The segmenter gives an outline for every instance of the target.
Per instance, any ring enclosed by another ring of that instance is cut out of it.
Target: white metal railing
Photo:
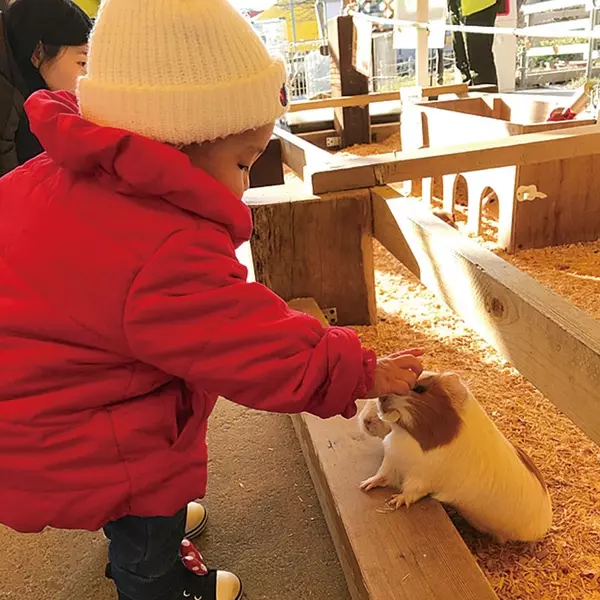
[[[415,21],[374,17],[354,12],[354,17],[376,24],[415,28],[422,31],[443,28],[448,32],[457,32],[476,33],[517,37],[522,40],[519,67],[519,78],[521,86],[529,85],[533,83],[544,83],[564,81],[583,76],[590,78],[594,75],[593,59],[597,58],[596,49],[597,40],[600,39],[600,27],[597,26],[600,10],[586,4],[581,0],[546,0],[526,7],[524,16],[526,23],[524,27],[488,27],[457,25],[442,23],[431,24],[425,21]],[[547,56],[557,56],[562,55],[581,54],[583,63],[587,55],[587,64],[557,68],[553,65],[548,65],[546,69],[530,70],[529,59]],[[582,44],[560,44],[553,46],[544,44],[550,50],[536,50],[530,39],[548,40],[553,38],[575,38],[588,41]],[[554,21],[556,17],[569,19],[559,22]],[[428,60],[426,51],[422,60]],[[531,22],[539,18],[544,22]],[[417,64],[420,56],[417,51]],[[549,23],[547,15],[551,14]],[[563,11],[570,11],[567,15]],[[582,17],[587,14],[587,19]]]
[[[522,41],[519,70],[519,79],[521,87],[567,81],[585,77],[589,79],[595,75],[593,61],[598,59],[597,40],[600,36],[600,32],[596,26],[597,20],[597,12],[594,6],[584,0],[548,0],[520,7],[526,31],[534,34]],[[558,38],[552,45],[542,42],[537,33],[548,34],[547,42],[552,38]],[[569,42],[569,38],[581,39],[580,43]]]

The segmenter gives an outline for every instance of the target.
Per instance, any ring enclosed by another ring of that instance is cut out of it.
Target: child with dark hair
[[[31,133],[27,116],[24,109],[24,102],[34,92],[42,89],[75,91],[77,77],[84,73],[87,60],[87,42],[91,27],[91,20],[78,6],[69,0],[14,0],[0,16],[0,177],[43,151],[36,137]]]
[[[409,393],[422,369],[419,349],[380,358],[362,346],[354,330],[337,327],[324,329],[316,319],[292,310],[267,287],[247,281],[247,269],[236,259],[236,249],[252,235],[251,211],[241,199],[249,184],[249,170],[270,141],[275,123],[287,110],[286,69],[282,61],[271,56],[248,22],[225,0],[103,0],[91,38],[88,73],[78,81],[77,97],[67,92],[37,92],[26,103],[32,127],[47,152],[0,179],[0,522],[20,532],[39,532],[46,527],[95,530],[102,527],[110,540],[108,573],[118,589],[119,600],[239,600],[243,591],[236,574],[208,569],[189,539],[203,529],[206,513],[196,499],[204,497],[207,477],[206,427],[218,396],[256,409],[282,413],[308,412],[323,418],[356,414],[356,399]]]

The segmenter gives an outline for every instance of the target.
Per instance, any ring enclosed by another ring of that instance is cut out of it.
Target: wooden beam
[[[305,167],[309,164],[313,167],[317,165],[325,165],[334,161],[334,157],[326,151],[279,127],[275,127],[274,134],[281,142],[282,158],[284,163],[301,178],[304,179],[305,171]]]
[[[324,308],[335,309],[339,325],[368,325],[376,322],[376,308],[373,259],[371,198],[368,190],[332,194],[322,198],[305,193],[300,181],[293,185],[290,181],[287,185],[250,189],[243,198],[253,212],[254,230],[251,242],[256,280],[266,285],[286,301],[299,296],[313,296]]]
[[[411,151],[360,158],[350,158],[338,159],[335,165],[309,173],[312,191],[316,194],[369,187],[430,177],[502,167],[536,164],[569,158],[583,157],[600,153],[600,128],[595,125],[513,136],[506,138],[438,148],[427,148]]]
[[[353,600],[432,600],[440,598],[447,600],[493,600],[497,597],[441,505],[432,499],[425,499],[406,509],[385,513],[379,512],[391,491],[375,490],[367,494],[359,490],[359,482],[375,473],[381,461],[382,449],[380,440],[368,437],[359,432],[356,421],[339,418],[322,420],[307,414],[292,416],[293,422]],[[326,323],[318,306],[311,298],[289,302],[292,307],[312,315]]]
[[[328,108],[355,107],[363,107],[373,103],[391,101],[396,101],[400,102],[400,91],[393,92],[380,92],[350,96],[342,96],[323,99],[303,101],[298,101],[290,103],[290,112],[295,112]]]
[[[396,101],[400,102],[401,98],[401,91],[408,88],[402,88],[402,90],[391,92],[378,92],[348,96],[335,97],[323,99],[303,101],[298,101],[290,103],[290,112],[295,112],[328,108],[355,107],[363,107],[373,103]],[[436,97],[440,95],[451,94],[462,95],[468,93],[471,89],[466,84],[449,84],[440,86],[430,86],[419,88],[409,88],[413,90],[417,89],[419,95],[423,98]],[[479,86],[472,89],[477,90],[481,87],[481,91],[489,91],[496,88],[493,86],[484,86],[486,87]]]
[[[594,441],[600,442],[600,323],[516,268],[462,235],[435,217],[417,202],[398,197],[398,193],[388,187],[372,189],[375,237],[466,322],[469,326],[506,357],[516,368]]]

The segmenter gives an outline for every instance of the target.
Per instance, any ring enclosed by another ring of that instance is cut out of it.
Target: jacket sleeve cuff
[[[368,392],[372,389],[374,382],[375,369],[377,362],[377,357],[375,352],[366,348],[362,348],[363,353],[362,364],[363,371],[353,394],[354,401],[347,407],[342,414],[342,416],[349,419],[353,417],[357,412],[355,401],[364,398]]]

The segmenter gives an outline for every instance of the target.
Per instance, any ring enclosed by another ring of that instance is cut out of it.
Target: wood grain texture
[[[266,285],[285,300],[301,296],[315,297],[323,308],[336,308],[339,324],[367,325],[376,321],[372,235],[371,199],[368,190],[318,197],[307,194],[299,187],[281,186],[248,191],[244,199],[253,212],[254,232],[251,242],[256,280]]]
[[[538,248],[554,245],[597,240],[600,236],[600,203],[597,198],[600,188],[600,155],[596,154],[577,158],[523,166],[517,170],[517,187],[521,185],[535,185],[539,191],[546,194],[547,198],[539,198],[529,201],[516,201],[512,249]]]
[[[373,190],[374,232],[377,239],[466,322],[469,326],[506,357],[518,370],[596,443],[600,440],[600,323],[511,265],[460,234],[414,202],[401,198],[389,186]]]
[[[311,476],[347,580],[352,600],[495,600],[496,596],[441,505],[432,499],[425,499],[406,509],[390,512],[379,512],[390,494],[390,490],[375,490],[367,494],[358,489],[360,481],[374,474],[383,458],[380,440],[366,436],[359,431],[355,420],[347,420],[340,417],[324,420],[304,414],[292,417]],[[311,298],[289,302],[293,308],[312,314],[324,322],[318,306]]]
[[[600,154],[600,129],[595,125],[549,131],[437,148],[426,148],[412,151],[361,158],[339,160],[328,168],[314,171],[308,174],[312,182],[312,192],[318,194],[329,192],[370,187],[420,178],[509,166],[521,166]]]

